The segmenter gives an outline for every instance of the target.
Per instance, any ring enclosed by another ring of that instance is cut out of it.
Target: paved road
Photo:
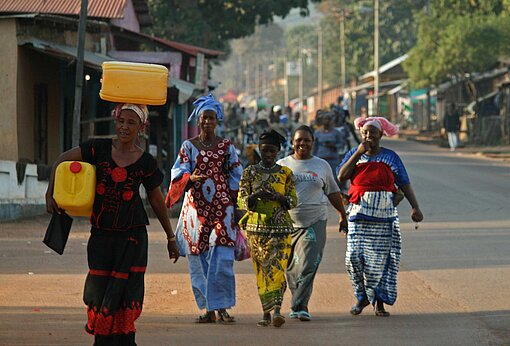
[[[310,322],[287,321],[283,328],[257,328],[255,324],[261,314],[252,266],[249,261],[236,263],[238,304],[232,311],[239,321],[235,326],[215,325],[197,325],[192,323],[198,312],[191,295],[186,260],[180,260],[175,266],[166,259],[163,234],[154,221],[150,228],[150,252],[144,311],[139,321],[137,339],[139,345],[249,345],[272,344],[307,345],[510,345],[510,302],[507,295],[510,279],[510,212],[508,204],[510,169],[509,163],[472,156],[461,155],[415,142],[386,140],[383,144],[398,151],[406,164],[426,218],[416,232],[410,220],[408,206],[405,201],[399,208],[403,235],[403,254],[399,276],[399,299],[389,310],[393,315],[386,319],[376,317],[369,308],[360,316],[352,317],[348,311],[354,300],[344,266],[345,238],[336,232],[336,218],[331,214],[326,252],[316,283],[310,307],[314,319]],[[41,217],[16,223],[0,223],[0,345],[90,345],[93,339],[83,332],[85,316],[81,297],[86,270],[85,249],[87,238],[87,222],[76,219],[66,252],[62,257],[52,253],[40,242],[49,218]],[[284,312],[289,310],[288,296],[284,303]]]

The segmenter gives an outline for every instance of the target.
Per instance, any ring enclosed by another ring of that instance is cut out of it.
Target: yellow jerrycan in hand
[[[96,176],[95,167],[89,163],[74,161],[64,161],[59,164],[56,169],[55,176],[54,191],[53,196],[59,207],[65,210],[67,214],[74,216],[90,216],[92,212],[95,195],[96,183]]]

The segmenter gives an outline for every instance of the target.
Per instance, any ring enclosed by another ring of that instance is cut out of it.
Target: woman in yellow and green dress
[[[240,184],[238,203],[241,209],[248,210],[240,222],[241,227],[246,231],[257,280],[258,292],[261,300],[263,311],[263,318],[258,322],[258,326],[267,326],[272,323],[276,327],[280,327],[285,323],[285,319],[280,312],[284,294],[287,286],[285,272],[290,255],[292,239],[291,234],[293,227],[288,211],[297,205],[297,200],[294,175],[290,169],[276,164],[277,155],[285,138],[276,131],[272,130],[262,134],[259,138],[259,148],[261,156],[261,160],[258,164],[247,167],[243,172]],[[272,318],[270,311],[274,311]]]

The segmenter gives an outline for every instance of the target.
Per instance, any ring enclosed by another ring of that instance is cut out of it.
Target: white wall
[[[48,182],[46,181],[37,181],[37,165],[33,164],[27,164],[26,169],[25,176],[21,185],[18,185],[16,169],[16,163],[12,161],[0,161],[0,205],[12,202],[27,204],[45,204],[45,199],[44,197]]]

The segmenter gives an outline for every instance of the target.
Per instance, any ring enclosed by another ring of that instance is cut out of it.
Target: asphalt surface
[[[400,154],[410,175],[425,218],[417,230],[409,215],[410,210],[406,200],[399,205],[403,242],[403,252],[399,277],[399,296],[395,305],[388,308],[392,315],[388,318],[376,317],[369,306],[360,316],[350,316],[349,311],[354,299],[344,265],[345,239],[337,230],[335,213],[330,214],[326,252],[315,283],[310,309],[313,316],[311,323],[288,320],[282,328],[255,326],[262,315],[251,261],[236,262],[237,304],[232,313],[238,319],[235,325],[196,325],[193,320],[199,313],[191,294],[186,258],[173,264],[167,259],[164,234],[155,219],[149,228],[150,245],[144,310],[137,324],[137,341],[139,345],[261,345],[265,344],[318,345],[510,345],[510,301],[506,295],[510,284],[510,210],[508,206],[510,163],[467,153],[451,152],[447,149],[404,140],[384,140],[383,145],[395,150]],[[63,257],[56,254],[40,243],[50,217],[43,217],[0,224],[0,345],[90,345],[94,340],[82,330],[86,320],[85,309],[81,299],[86,271],[86,247],[88,228],[86,220],[76,219],[69,242]],[[287,293],[283,308],[284,314],[289,312],[289,297]]]

